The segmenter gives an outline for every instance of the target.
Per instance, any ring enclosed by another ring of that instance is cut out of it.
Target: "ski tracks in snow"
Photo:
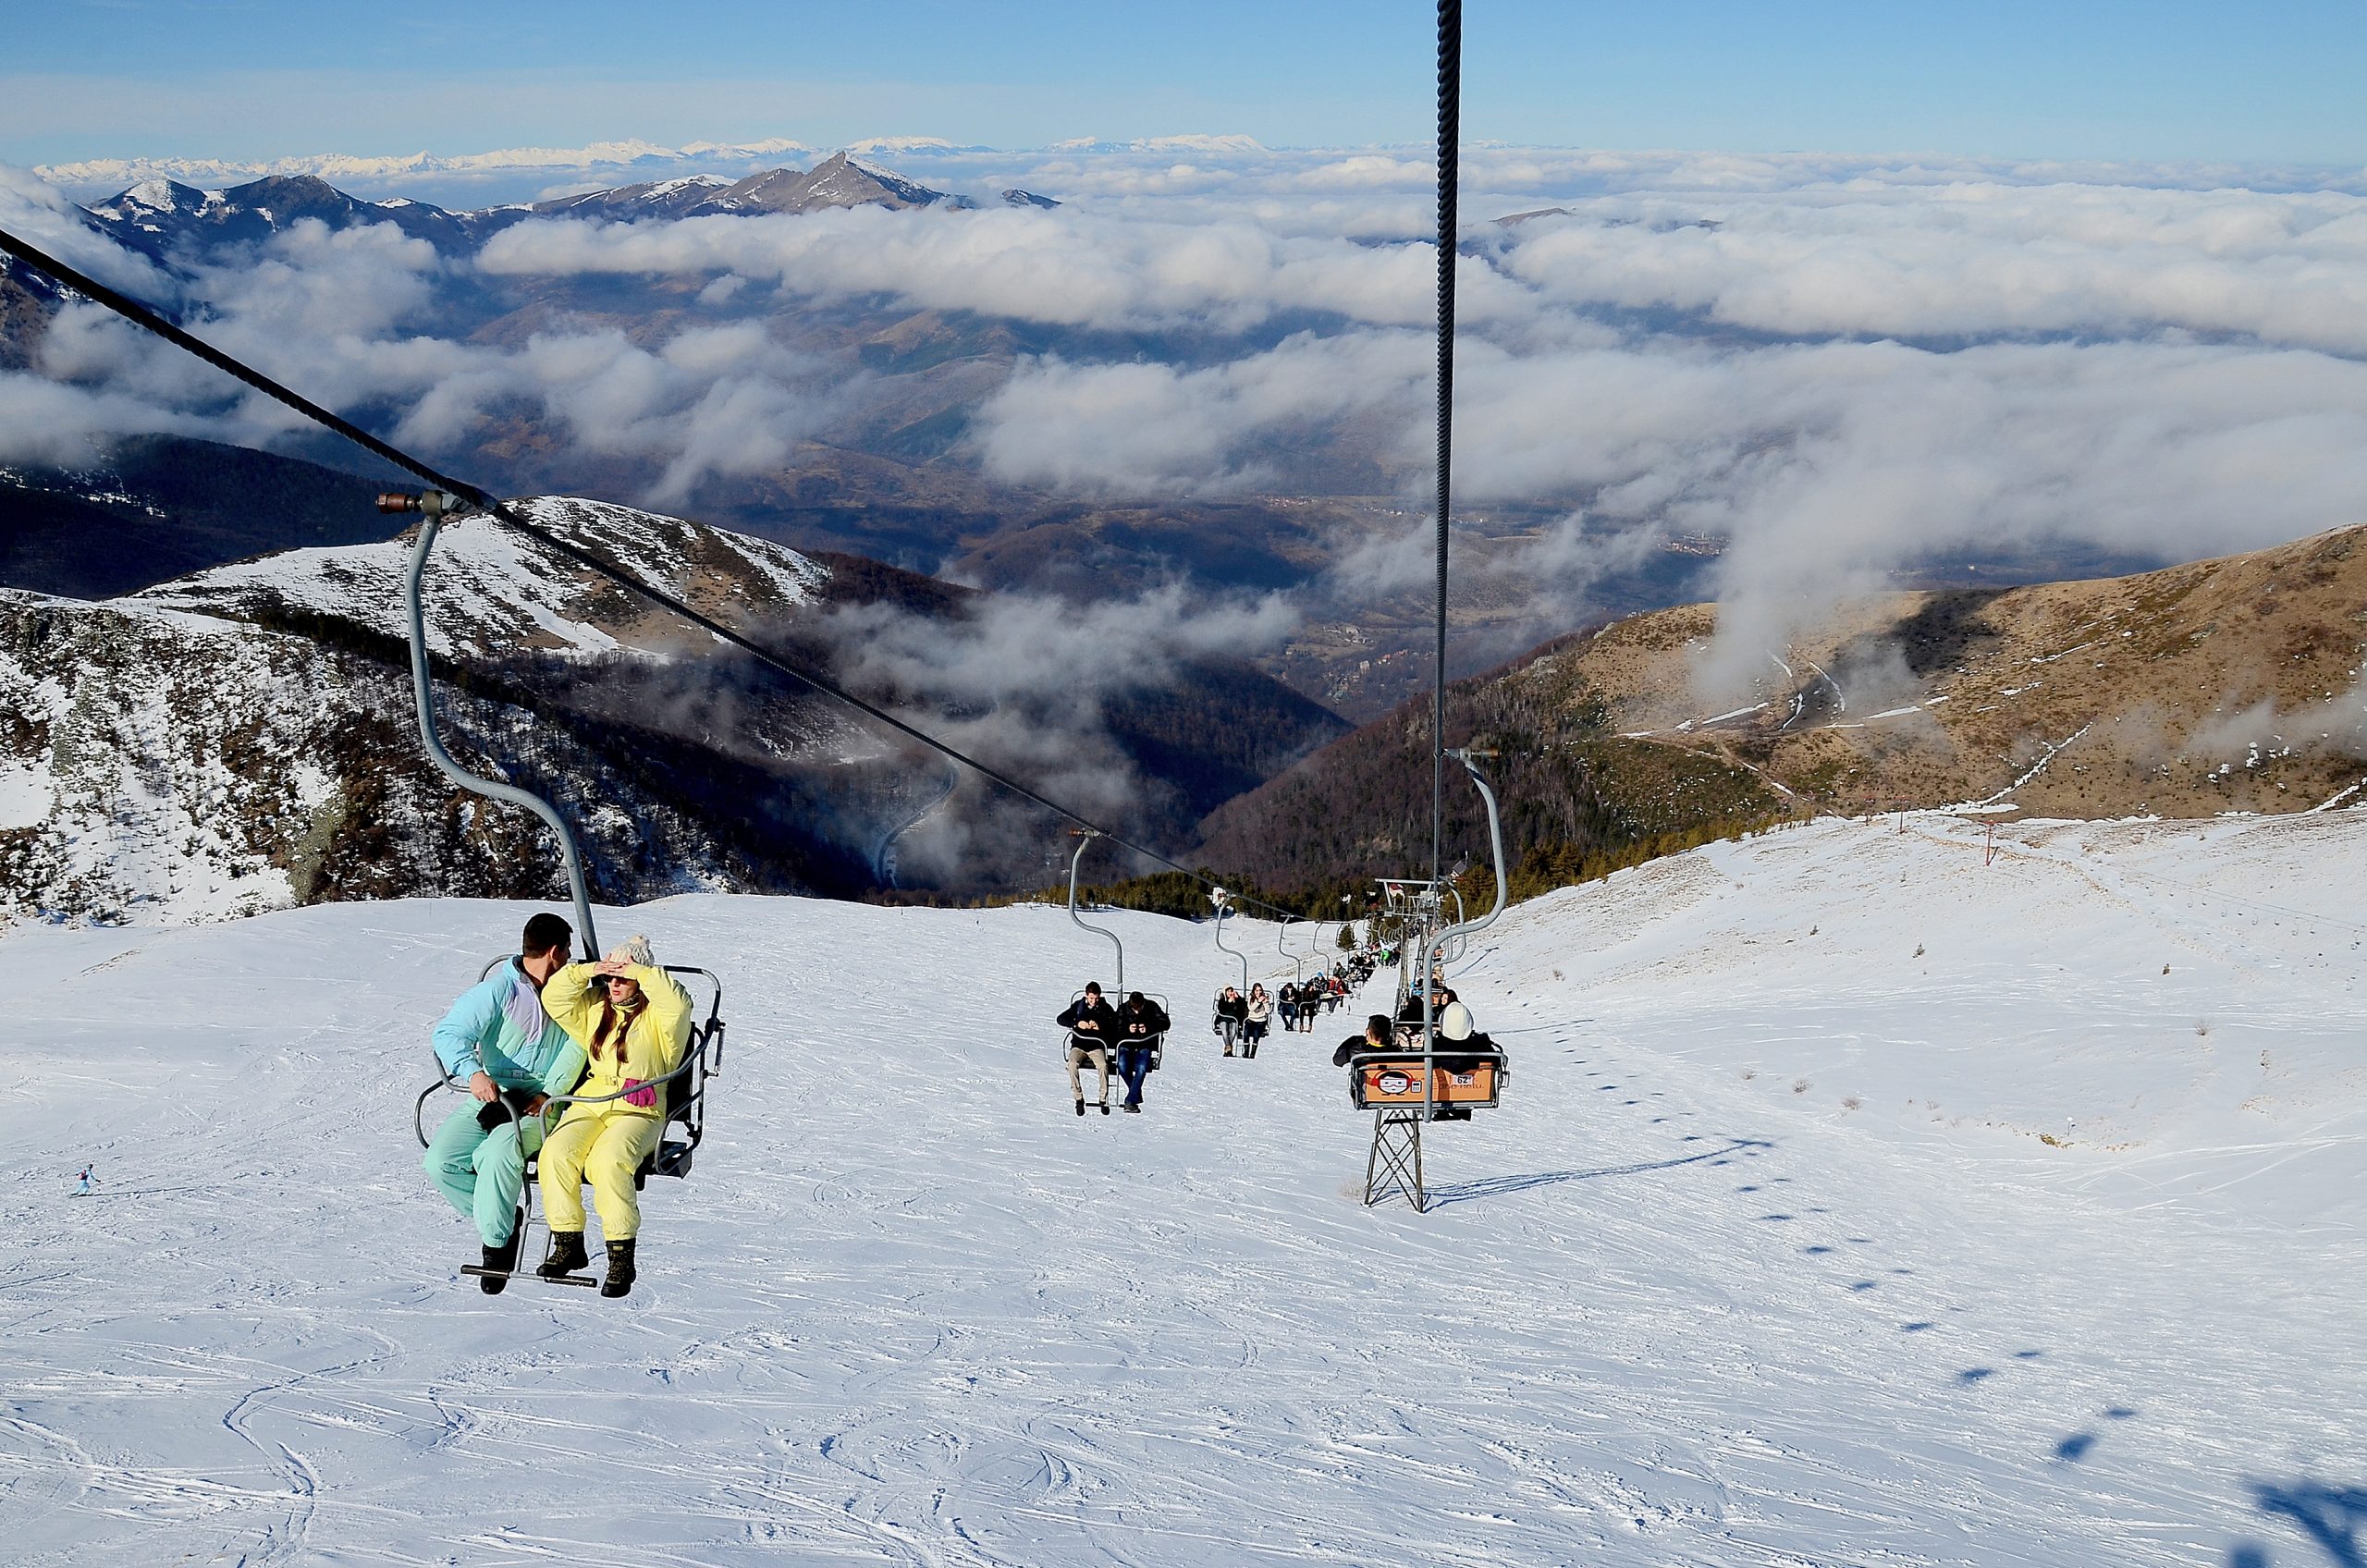
[[[1106,955],[1051,909],[953,913],[688,898],[634,913],[668,957],[707,962],[732,986],[733,1057],[693,1178],[649,1186],[643,1282],[625,1304],[520,1284],[488,1300],[455,1273],[474,1243],[418,1176],[408,1121],[426,1023],[518,920],[512,905],[354,906],[150,939],[91,984],[142,1011],[242,962],[270,976],[227,1012],[240,1034],[109,1030],[96,993],[65,995],[66,1052],[118,1087],[5,1112],[37,1171],[92,1154],[141,1196],[111,1206],[59,1205],[21,1182],[0,1206],[25,1241],[0,1289],[12,1356],[0,1418],[0,1525],[36,1564],[198,1559],[480,1563],[1325,1564],[2167,1564],[2214,1561],[2259,1517],[2245,1485],[2358,1438],[2358,1341],[2336,1302],[2265,1305],[2264,1281],[2318,1253],[2248,1253],[2177,1208],[2132,1212],[2085,1192],[2092,1152],[2034,1177],[1995,1132],[1837,1108],[1828,1084],[1942,1043],[1997,978],[2073,1035],[2085,1017],[2052,982],[1998,968],[1966,982],[1870,980],[1850,967],[1934,897],[1854,915],[1896,857],[1963,851],[1807,833],[1769,841],[1793,901],[1771,913],[1744,864],[1699,855],[1514,914],[1455,978],[1515,1057],[1503,1109],[1429,1130],[1430,1215],[1357,1203],[1367,1133],[1328,1055],[1361,1005],[1231,1061],[1194,1023],[1222,966],[1201,929],[1122,914],[1131,978],[1165,988],[1179,1023],[1142,1117],[1072,1114],[1049,1015]],[[343,958],[364,925],[405,944],[401,971],[357,980]]]

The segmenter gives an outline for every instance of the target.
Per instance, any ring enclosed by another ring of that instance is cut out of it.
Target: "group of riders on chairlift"
[[[567,962],[574,928],[547,912],[527,921],[518,950],[459,998],[433,1033],[444,1077],[420,1098],[458,1088],[470,1097],[428,1137],[423,1165],[435,1186],[481,1235],[482,1264],[470,1268],[486,1294],[498,1293],[516,1271],[526,1219],[524,1180],[533,1161],[552,1246],[534,1274],[576,1284],[588,1262],[582,1186],[591,1183],[607,1259],[602,1296],[628,1295],[636,1277],[640,1182],[655,1157],[668,1175],[687,1172],[687,1158],[668,1168],[661,1153],[667,1122],[702,1096],[679,1080],[696,1025],[691,997],[656,962],[640,936],[593,962]],[[535,809],[558,835],[589,944],[590,907],[580,855],[556,811],[531,792],[469,774],[447,754],[434,731],[420,582],[439,518],[472,509],[482,499],[453,493],[428,468],[183,334],[145,309],[2,233],[7,255],[26,262],[438,486],[425,493],[381,496],[381,511],[423,513],[407,592],[418,722],[431,762],[466,790]],[[1076,1114],[1085,1113],[1079,1065],[1093,1061],[1106,1116],[1111,1046],[1134,1113],[1171,1021],[1158,1003],[1137,990],[1112,1008],[1094,984],[1058,1021],[1069,1033],[1069,1075]],[[1454,1039],[1452,1013],[1469,1037],[1469,1021],[1435,969],[1407,1005],[1417,1040]],[[1262,986],[1219,1002],[1216,1025],[1234,1055],[1236,1029],[1253,1059],[1264,1029]],[[1337,1010],[1345,994],[1337,970],[1316,987],[1285,986],[1284,1021],[1308,1030],[1317,1007]],[[1334,1063],[1404,1033],[1406,1011],[1372,1015],[1363,1040],[1343,1041]],[[1441,108],[1452,104],[1449,59],[1459,72],[1459,11],[1450,55],[1448,7],[1441,6]],[[1441,344],[1452,342],[1452,243],[1441,242],[1448,289],[1439,321]],[[1441,234],[1453,233],[1452,181],[1441,184]],[[719,1039],[720,1022],[710,1012],[696,1061]],[[1445,635],[1443,527],[1441,531],[1440,636]],[[605,574],[662,603],[664,597],[610,570]],[[721,637],[725,631],[675,603],[670,606]],[[1502,853],[1496,842],[1498,912],[1502,908]],[[1496,807],[1483,782],[1493,835]],[[1471,752],[1446,753],[1471,767]],[[1441,142],[1454,145],[1448,120]]]
[[[1270,996],[1261,984],[1253,983],[1246,997],[1234,986],[1226,986],[1213,1002],[1212,1030],[1224,1041],[1223,1056],[1255,1058],[1272,1023],[1278,1018],[1284,1032],[1313,1032],[1314,1020],[1321,1012],[1333,1011],[1368,979],[1375,966],[1371,954],[1359,950],[1352,959],[1338,962],[1331,972],[1302,982],[1284,982]]]
[[[1159,1003],[1135,989],[1116,1006],[1105,999],[1099,982],[1091,980],[1054,1022],[1066,1031],[1064,1056],[1074,1113],[1083,1118],[1088,1109],[1081,1070],[1091,1065],[1098,1076],[1098,1109],[1108,1116],[1112,1063],[1127,1092],[1119,1110],[1141,1114],[1145,1080],[1157,1069],[1171,1018]],[[1365,948],[1307,981],[1283,983],[1270,998],[1261,984],[1253,984],[1245,998],[1235,985],[1223,987],[1213,1002],[1212,1030],[1223,1043],[1223,1056],[1253,1060],[1278,1011],[1285,1029],[1312,1033],[1318,1013],[1334,1011],[1395,956],[1394,950]],[[1333,1052],[1332,1066],[1347,1067],[1357,1055],[1380,1051],[1420,1052],[1426,1003],[1419,988],[1411,990],[1396,1014],[1369,1014],[1363,1035],[1344,1039]],[[1453,1049],[1438,1055],[1441,1067],[1454,1072],[1464,1056],[1498,1051],[1490,1036],[1477,1031],[1469,1010],[1433,967],[1429,1009],[1439,1043]],[[1433,1113],[1435,1120],[1470,1120],[1469,1107],[1440,1105]]]

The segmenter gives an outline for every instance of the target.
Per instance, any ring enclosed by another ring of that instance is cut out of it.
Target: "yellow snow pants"
[[[545,1141],[538,1158],[538,1177],[546,1223],[552,1231],[581,1231],[585,1228],[581,1183],[590,1182],[605,1241],[622,1241],[636,1237],[641,1215],[633,1174],[657,1144],[663,1124],[658,1117],[599,1106],[572,1106]]]

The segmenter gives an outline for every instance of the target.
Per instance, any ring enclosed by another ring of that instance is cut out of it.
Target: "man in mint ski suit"
[[[460,997],[433,1033],[434,1049],[448,1076],[466,1081],[471,1098],[437,1129],[423,1159],[424,1170],[455,1208],[476,1224],[483,1245],[483,1267],[506,1272],[515,1268],[525,1160],[541,1143],[540,1099],[573,1090],[586,1065],[585,1052],[544,1011],[539,989],[567,962],[572,930],[565,921],[546,912],[528,920],[520,954]],[[501,1277],[479,1277],[485,1293],[497,1293],[508,1282]]]

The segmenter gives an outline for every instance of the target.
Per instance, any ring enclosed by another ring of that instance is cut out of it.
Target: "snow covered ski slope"
[[[1057,909],[950,912],[692,896],[604,918],[726,978],[732,1050],[695,1175],[650,1186],[639,1285],[626,1302],[520,1285],[489,1299],[456,1273],[475,1244],[419,1172],[409,1101],[428,1075],[426,1029],[528,907],[446,901],[321,907],[204,928],[15,930],[0,940],[10,1177],[0,1219],[0,1556],[14,1563],[917,1564],[2355,1564],[2367,1512],[2367,1338],[2359,1312],[2367,1063],[2356,1021],[2367,820],[2330,814],[2262,821],[2017,827],[1986,866],[1977,827],[1944,819],[1817,824],[1662,862],[1514,910],[1454,978],[1515,1064],[1503,1109],[1432,1131],[1432,1213],[1358,1204],[1367,1132],[1327,1060],[1349,1016],[1229,1062],[1196,1023],[1225,969],[1204,927],[1122,913],[1130,982],[1170,992],[1182,1023],[1142,1117],[1073,1115],[1049,1018],[1108,953]]]

